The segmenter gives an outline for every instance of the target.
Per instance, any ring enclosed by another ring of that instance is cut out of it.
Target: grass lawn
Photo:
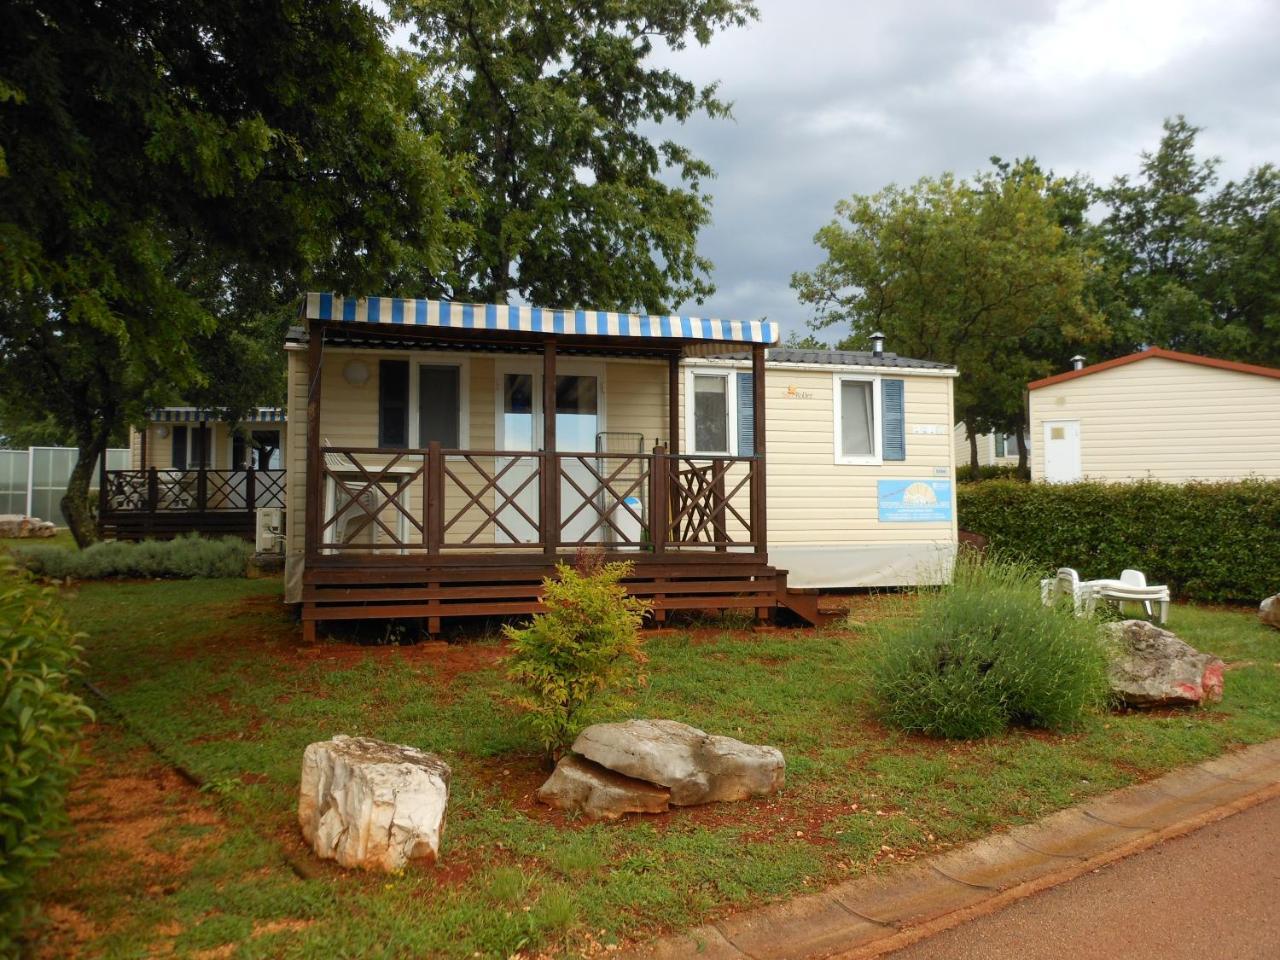
[[[52,538],[0,538],[0,551],[12,547],[19,547],[25,549],[31,547],[45,547],[52,546],[70,548],[76,548],[75,540],[69,528],[59,527]]]
[[[499,643],[362,648],[333,642],[300,649],[300,632],[282,613],[276,581],[221,581],[86,584],[67,596],[73,619],[87,634],[88,673],[135,724],[209,785],[193,790],[104,710],[86,745],[92,762],[70,798],[76,833],[41,883],[44,954],[125,957],[165,954],[217,957],[493,957],[602,954],[607,944],[640,939],[951,845],[1245,743],[1280,737],[1280,632],[1262,628],[1251,611],[1176,607],[1171,626],[1193,644],[1231,662],[1224,704],[1200,711],[1098,716],[1070,737],[1022,732],[974,743],[938,743],[887,731],[873,721],[864,700],[866,633],[859,628],[767,633],[713,629],[657,634],[647,643],[651,679],[631,715],[679,718],[702,728],[780,747],[788,759],[787,790],[773,800],[693,808],[603,826],[576,821],[537,805],[530,794],[546,775],[503,699]],[[370,735],[435,750],[453,766],[453,786],[441,865],[390,876],[345,873],[325,863],[302,880],[286,861],[310,862],[295,820],[297,778],[304,745],[340,732]],[[868,620],[899,600],[864,606]]]

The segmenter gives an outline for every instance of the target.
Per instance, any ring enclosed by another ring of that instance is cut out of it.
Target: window
[[[421,364],[419,369],[418,412],[418,445],[425,448],[431,441],[437,441],[446,449],[459,449],[460,443],[461,401],[459,367],[452,365]]]
[[[880,408],[881,383],[879,378],[834,374],[835,414],[834,434],[836,463],[849,464],[878,464],[881,460],[881,438],[877,412]]]
[[[173,469],[182,470],[187,469],[188,461],[188,428],[184,426],[174,426],[171,432],[171,465]]]
[[[270,470],[279,469],[281,464],[280,430],[255,430],[250,433],[251,446],[243,432],[237,430],[232,436],[232,470],[246,470],[251,467],[256,470]]]
[[[728,396],[729,377],[718,374],[694,374],[693,379],[693,427],[694,451],[700,453],[730,453],[730,408]]]
[[[385,360],[379,360],[379,447],[402,448],[408,446],[409,428],[409,362],[405,360]]]

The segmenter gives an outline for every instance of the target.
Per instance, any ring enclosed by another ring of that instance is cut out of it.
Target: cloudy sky
[[[1158,144],[1163,117],[1181,113],[1203,128],[1202,151],[1220,156],[1228,178],[1264,161],[1280,162],[1280,2],[1271,0],[882,0],[757,0],[762,17],[752,26],[716,36],[709,47],[664,53],[661,59],[698,83],[720,80],[724,97],[735,102],[733,121],[698,120],[669,133],[694,149],[715,167],[713,224],[701,236],[700,249],[714,261],[717,291],[697,313],[743,319],[766,317],[801,331],[810,314],[790,290],[790,276],[819,262],[812,234],[831,217],[836,199],[950,170],[966,176],[987,165],[988,156],[1033,156],[1060,173],[1084,171],[1099,179],[1136,171],[1139,153]]]

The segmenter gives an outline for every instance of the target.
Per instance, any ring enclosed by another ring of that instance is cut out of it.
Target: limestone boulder
[[[445,822],[451,768],[437,756],[411,747],[368,738],[338,735],[331,740],[309,744],[304,753],[299,794],[298,816],[303,835],[318,857],[335,860],[344,867],[393,872],[416,860],[433,862],[438,858]]]
[[[49,521],[44,521],[38,518],[17,514],[0,514],[0,538],[45,538],[54,536],[56,532],[56,525]]]
[[[573,752],[619,774],[670,788],[670,803],[683,806],[718,801],[734,801],[776,793],[785,783],[785,762],[781,751],[771,746],[747,744],[729,737],[713,735],[677,721],[636,719],[618,723],[595,724],[583,730],[572,746]]]
[[[667,811],[671,793],[669,789],[615,772],[577,755],[570,753],[562,757],[551,776],[536,792],[538,800],[555,808],[578,811],[591,819],[615,820],[627,813],[661,813]]]
[[[1280,629],[1280,593],[1262,600],[1259,610],[1259,619],[1265,625]]]
[[[1112,646],[1112,659],[1108,670],[1112,692],[1127,705],[1138,707],[1181,706],[1221,701],[1223,695],[1224,663],[1217,657],[1199,652],[1171,632],[1143,620],[1135,619],[1106,624],[1105,629]]]

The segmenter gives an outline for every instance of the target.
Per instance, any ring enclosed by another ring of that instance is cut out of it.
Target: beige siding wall
[[[173,464],[172,458],[173,430],[175,426],[186,427],[188,432],[188,447],[190,451],[190,435],[199,428],[199,423],[150,423],[146,429],[147,439],[146,466],[169,470]],[[214,469],[229,469],[231,465],[231,425],[219,422],[210,422],[209,427],[212,437],[212,464]],[[137,469],[142,469],[142,431],[130,428],[130,447],[133,463]],[[282,464],[288,465],[284,451],[287,447],[287,423],[280,422],[249,425],[250,429],[281,430]],[[167,435],[161,436],[162,430]]]
[[[307,399],[308,367],[306,350],[290,349],[287,353],[287,382],[286,415],[290,428],[284,440],[284,461],[286,469],[287,500],[286,541],[286,600],[292,602],[300,599],[301,558],[304,553],[306,504],[306,479]]]
[[[884,376],[903,380],[906,421],[906,461],[868,465],[837,464],[835,460],[833,377],[831,371],[790,371],[782,365],[768,369],[766,380],[769,543],[774,544],[836,544],[955,540],[955,521],[936,523],[880,522],[878,518],[877,479],[954,478],[951,389],[950,378],[898,376],[896,372]],[[914,427],[943,427],[939,433],[912,433]]]
[[[833,369],[808,370],[777,363],[766,368],[766,406],[767,520],[770,545],[839,545],[955,541],[955,522],[920,523],[878,521],[877,479],[953,479],[955,465],[952,426],[952,378],[908,375],[906,371],[883,373],[885,379],[903,379],[906,422],[906,460],[870,465],[836,464]],[[685,378],[681,382],[681,425],[685,426]],[[936,433],[913,433],[913,428],[938,429]],[[689,452],[690,440],[682,436],[682,450]]]
[[[1238,479],[1251,476],[1280,478],[1280,379],[1220,369],[1161,358],[1149,358],[1029,392],[1030,400],[1033,480],[1044,479],[1044,424],[1046,420],[1076,420],[1080,421],[1081,467],[1084,477],[1115,482],[1147,478],[1171,482]]]

